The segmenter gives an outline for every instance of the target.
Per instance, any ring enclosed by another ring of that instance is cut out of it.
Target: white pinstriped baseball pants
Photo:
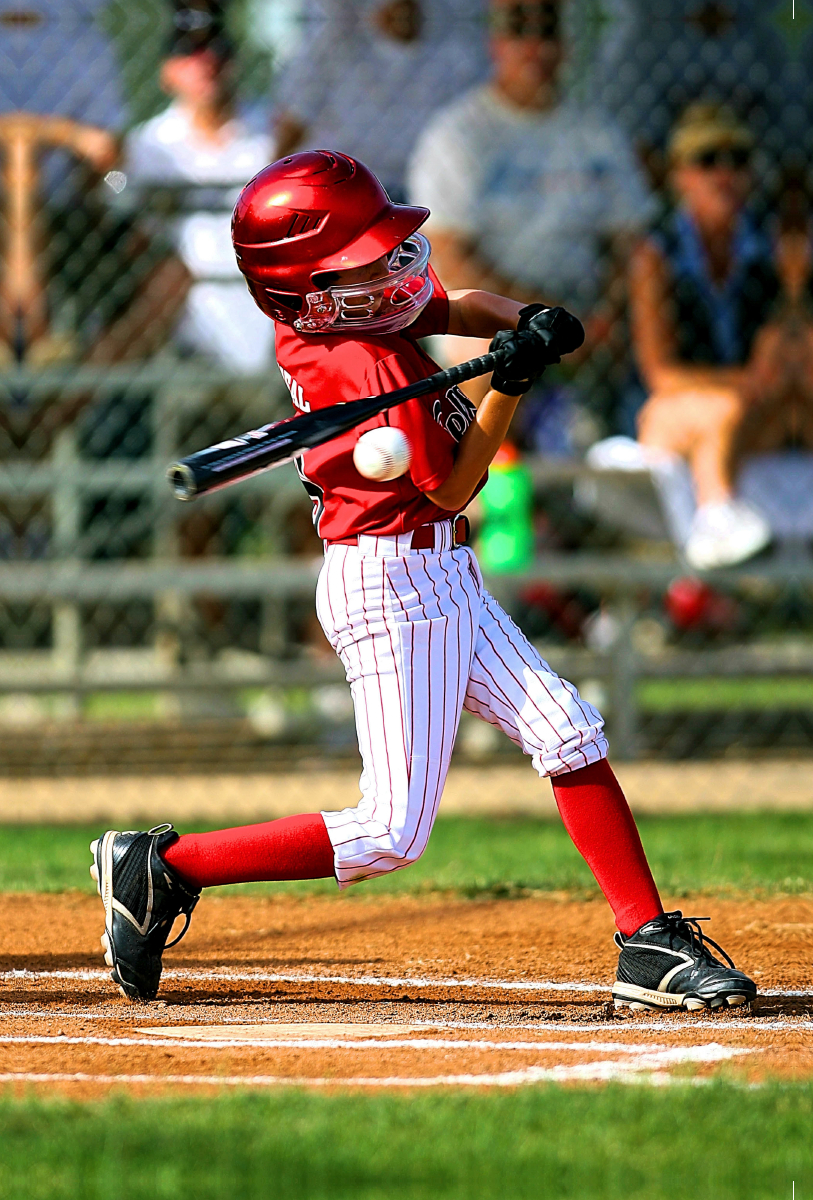
[[[545,663],[506,613],[485,590],[475,556],[467,547],[453,548],[451,522],[436,523],[435,552],[410,550],[411,534],[388,537],[360,536],[358,546],[329,545],[317,588],[317,613],[327,636],[344,665],[351,688],[362,761],[361,800],[355,808],[322,813],[335,853],[336,875],[340,888],[408,865],[424,852],[438,809],[463,708],[501,729],[528,754],[540,776],[562,774],[600,760],[608,753],[601,715]]]

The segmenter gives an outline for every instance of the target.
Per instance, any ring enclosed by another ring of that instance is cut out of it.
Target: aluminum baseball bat
[[[449,387],[490,372],[502,361],[503,356],[498,350],[442,370],[425,379],[385,394],[331,406],[266,425],[201,450],[168,467],[167,476],[176,498],[187,501],[244,480],[289,461],[305,450],[322,444],[405,401]]]

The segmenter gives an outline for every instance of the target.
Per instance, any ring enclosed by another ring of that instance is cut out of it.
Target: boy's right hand
[[[550,363],[559,359],[551,360],[544,342],[535,334],[527,331],[500,330],[494,337],[489,346],[489,352],[499,352],[502,356],[502,363],[494,369],[490,386],[496,391],[506,395],[520,395],[527,391]]]
[[[578,318],[560,306],[550,307],[540,304],[530,304],[519,311],[517,327],[518,331],[529,331],[539,335],[555,356],[551,358],[550,362],[560,362],[560,356],[575,351],[584,343],[585,337],[584,327]]]
[[[498,332],[492,340],[489,350],[503,352],[504,363],[493,372],[491,387],[506,395],[519,395],[527,391],[542,374],[547,366],[561,362],[561,356],[578,348],[584,342],[584,330],[578,319],[561,307],[549,308],[540,304],[528,305],[520,311],[517,331],[504,330]]]

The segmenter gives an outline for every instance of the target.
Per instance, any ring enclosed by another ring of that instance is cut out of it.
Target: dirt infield
[[[608,996],[615,963],[611,918],[603,902],[551,898],[511,901],[393,898],[206,897],[185,940],[168,954],[159,1002],[135,1006],[123,1000],[109,980],[99,949],[101,907],[96,899],[78,895],[0,897],[0,1012],[0,1083],[93,1096],[117,1085],[139,1090],[248,1086],[516,1086],[548,1079],[568,1081],[617,1079],[665,1082],[720,1074],[753,1083],[770,1076],[800,1079],[813,1075],[813,898],[751,903],[682,899],[683,911],[714,916],[711,932],[757,980],[762,994],[749,1010],[712,1015],[617,1015]]]

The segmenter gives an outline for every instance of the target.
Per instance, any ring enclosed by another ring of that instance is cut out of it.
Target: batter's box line
[[[514,1087],[544,1082],[641,1082],[662,1084],[696,1082],[691,1079],[673,1078],[662,1068],[685,1063],[700,1064],[723,1061],[752,1051],[713,1044],[706,1047],[678,1048],[656,1053],[644,1047],[636,1062],[616,1060],[550,1068],[534,1066],[515,1071],[476,1075],[468,1074],[427,1077],[377,1077],[323,1078],[264,1076],[149,1075],[145,1074],[95,1075],[84,1073],[44,1073],[22,1072],[0,1074],[0,1083],[93,1083],[101,1085],[164,1085],[171,1084],[224,1087],[398,1088],[452,1086],[487,1087]]]
[[[703,1029],[713,1029],[720,1033],[732,1031],[772,1032],[813,1031],[813,1021],[790,1018],[769,1021],[759,1018],[731,1019],[726,1012],[714,1018],[686,1017],[680,1020],[674,1012],[665,1012],[657,1021],[644,1021],[634,1017],[602,1023],[598,1022],[527,1022],[499,1025],[492,1021],[452,1021],[440,1019],[432,1021],[407,1022],[418,1031],[433,1029],[489,1030],[518,1031],[610,1033],[627,1032],[643,1032],[680,1033]],[[116,1011],[79,1013],[68,1010],[42,1011],[35,1009],[4,1009],[0,1003],[0,1014],[6,1018],[36,1019],[57,1021],[72,1020],[101,1020],[118,1023],[127,1022],[156,1021],[163,1015],[159,1011],[137,1012],[117,1003]],[[206,1014],[196,1014],[197,1021],[214,1027],[225,1022],[206,1017]],[[228,1025],[257,1024],[256,1015],[249,1019],[230,1018]]]
[[[699,1047],[676,1047],[654,1044],[641,1045],[629,1042],[513,1042],[478,1040],[428,1039],[389,1039],[372,1035],[362,1040],[347,1038],[298,1038],[206,1039],[161,1036],[153,1038],[112,1037],[73,1035],[8,1035],[0,1037],[0,1045],[42,1045],[59,1046],[86,1045],[120,1048],[144,1047],[154,1051],[168,1048],[199,1049],[249,1048],[254,1049],[336,1049],[378,1051],[383,1049],[484,1051],[603,1053],[623,1054],[639,1058],[643,1055],[679,1055],[678,1061],[686,1061],[687,1054],[711,1054],[713,1058],[701,1057],[700,1061],[714,1061],[716,1056],[724,1058],[760,1050],[726,1047],[717,1042],[705,1043]]]
[[[205,971],[187,968],[169,968],[163,972],[163,981],[228,982],[253,982],[332,983],[361,986],[431,988],[437,987],[450,988],[455,987],[515,991],[610,992],[610,985],[579,981],[568,982],[544,980],[540,981],[490,980],[418,977],[354,976],[307,974],[301,973]],[[109,979],[109,972],[101,968],[84,969],[76,968],[34,971],[24,968],[0,972],[0,980],[47,979],[73,979],[84,982]],[[786,992],[781,994],[802,996],[809,993]]]
[[[686,1017],[680,1020],[672,1011],[666,1012],[657,1020],[644,1021],[638,1018],[613,1019],[603,1024],[599,1022],[524,1022],[514,1025],[499,1025],[492,1021],[452,1021],[440,1019],[432,1021],[409,1022],[417,1032],[428,1029],[503,1030],[559,1032],[615,1033],[622,1032],[655,1031],[663,1033],[710,1029],[722,1032],[745,1030],[757,1032],[813,1031],[813,1020],[797,1020],[791,1017],[780,1020],[764,1020],[760,1018],[732,1019],[725,1012],[714,1018]],[[59,1021],[68,1020],[103,1020],[117,1023],[137,1021],[156,1021],[163,1015],[162,1010],[149,1012],[130,1011],[129,1007],[118,1003],[115,1012],[78,1013],[67,1010],[44,1012],[37,1009],[3,1009],[0,1004],[0,1013],[4,1018],[39,1019]],[[214,1027],[225,1022],[207,1019],[205,1014],[196,1014],[196,1019]],[[257,1024],[256,1015],[250,1020],[229,1019],[229,1024]]]
[[[163,973],[163,981],[222,982],[242,982],[333,983],[347,985],[398,988],[410,987],[422,989],[435,988],[477,988],[510,991],[545,991],[609,993],[610,985],[587,982],[488,980],[446,978],[326,975],[307,973],[286,973],[255,971],[206,971],[189,968],[168,968]],[[45,979],[74,979],[85,982],[109,978],[109,972],[101,968],[31,971],[24,968],[0,973],[0,980]]]
[[[527,992],[548,992],[610,994],[611,985],[585,981],[517,980],[497,980],[415,977],[359,976],[326,975],[302,973],[204,971],[190,968],[169,968],[163,972],[163,981],[218,982],[241,982],[334,983],[343,985],[425,989],[438,988],[456,988]],[[110,979],[106,969],[62,969],[50,971],[33,971],[23,968],[0,972],[0,979],[5,981],[33,979],[72,979],[82,982]],[[813,989],[799,990],[773,988],[760,994],[763,999],[774,997],[813,998]]]

